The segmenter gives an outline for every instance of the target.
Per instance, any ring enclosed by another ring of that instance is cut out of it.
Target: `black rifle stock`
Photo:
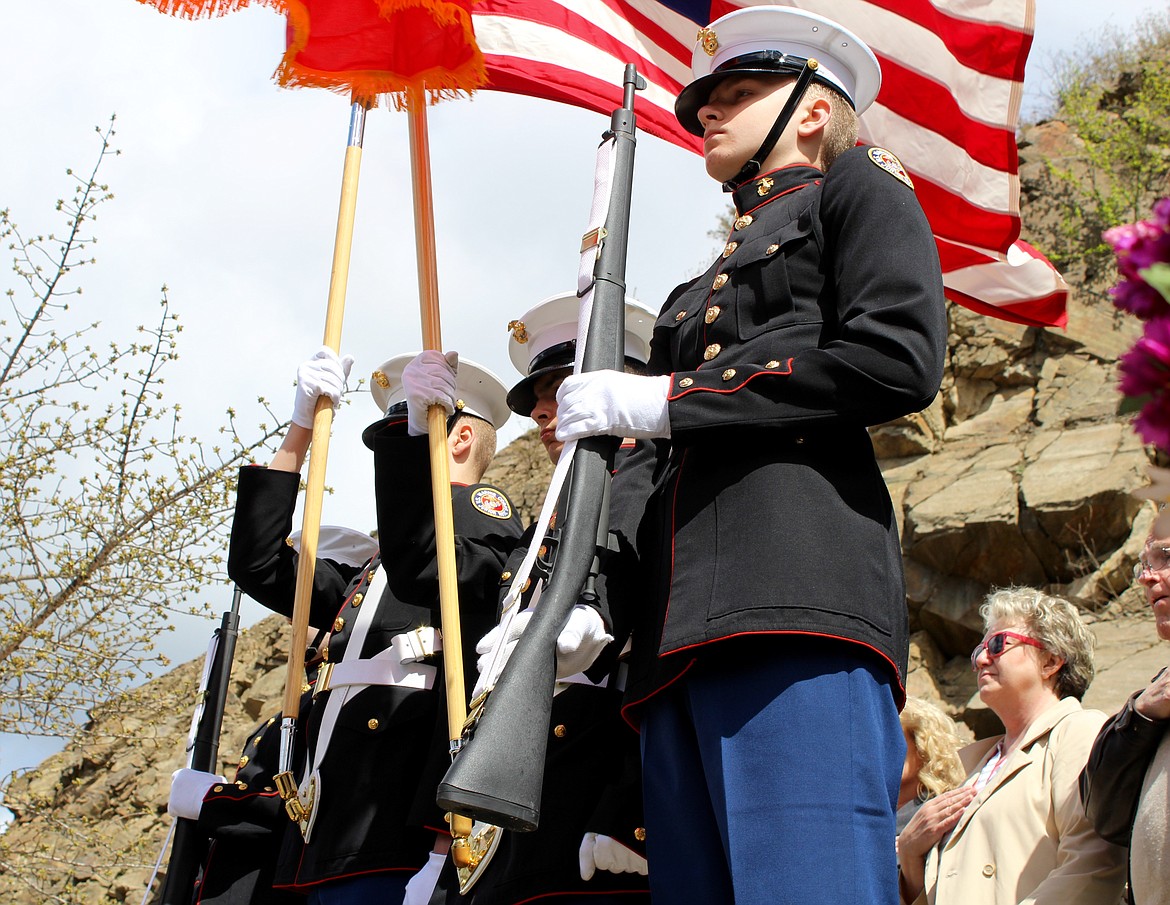
[[[605,547],[610,476],[619,437],[589,437],[577,442],[566,500],[560,508],[562,536],[551,576],[532,618],[508,660],[474,730],[438,787],[436,799],[441,808],[513,830],[535,830],[538,824],[547,740],[556,673],[556,641]],[[623,106],[613,112],[607,138],[614,137],[615,162],[611,196],[601,248],[594,270],[593,312],[582,360],[582,371],[624,368],[625,271],[635,144],[634,94],[645,84],[632,64],[625,66]]]
[[[240,588],[235,587],[230,611],[223,613],[220,626],[216,629],[217,641],[204,695],[205,706],[197,727],[190,760],[190,768],[214,773],[218,757],[219,740],[239,624]],[[174,838],[161,893],[156,902],[160,905],[191,905],[198,872],[205,858],[209,841],[206,833],[201,832],[196,821],[178,817],[176,821]]]

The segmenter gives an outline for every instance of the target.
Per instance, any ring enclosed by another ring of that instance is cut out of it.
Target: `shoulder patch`
[[[472,493],[472,505],[481,512],[491,517],[503,520],[511,519],[512,509],[509,501],[500,491],[489,487],[479,487]]]
[[[913,190],[914,186],[905,168],[894,154],[884,148],[872,147],[868,149],[869,160]]]

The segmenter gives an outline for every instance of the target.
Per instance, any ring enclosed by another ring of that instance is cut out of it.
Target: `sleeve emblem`
[[[914,186],[906,170],[896,156],[886,149],[878,147],[872,147],[868,149],[869,159],[880,168],[896,178],[913,190]]]
[[[503,520],[511,519],[512,513],[512,508],[507,498],[499,491],[489,487],[481,487],[474,491],[472,497],[472,505],[479,511],[491,517]]]

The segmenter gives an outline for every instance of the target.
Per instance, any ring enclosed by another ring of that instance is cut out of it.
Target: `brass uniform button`
[[[261,737],[257,735],[252,741],[252,745],[257,748],[261,742]]]
[[[716,305],[711,307],[706,311],[704,319],[706,324],[712,324],[719,316],[721,312],[721,307]]]
[[[694,382],[692,378],[688,377],[684,377],[678,381],[679,388],[686,388],[691,386]]]
[[[376,718],[372,718],[368,720],[367,726],[371,730],[377,730],[380,724]]]
[[[723,273],[718,274],[713,282],[713,290],[719,290],[727,283],[729,278],[727,274]]]
[[[554,735],[558,738],[564,738],[567,734],[567,729],[564,724],[559,724],[553,729]]]
[[[703,354],[704,360],[709,361],[713,360],[721,351],[721,345],[717,343],[712,343],[706,347]]]
[[[247,790],[248,786],[247,782],[238,781],[234,784],[242,791]]]
[[[356,608],[360,605],[364,598],[364,594],[359,593],[355,594],[351,602],[351,605]]]
[[[270,786],[265,786],[263,791],[270,793],[275,791],[274,787]]]
[[[266,724],[267,726],[271,726],[276,720],[276,717],[270,717]]]
[[[675,318],[676,322],[680,322],[685,318],[687,314],[687,310],[682,310],[676,314]]]
[[[765,177],[758,182],[756,189],[757,193],[760,197],[764,197],[768,195],[774,186],[774,181],[769,177]]]
[[[218,784],[212,787],[212,791],[219,793],[224,790],[224,786]]]
[[[345,625],[345,619],[339,615],[334,621],[332,627],[334,633],[341,632]]]
[[[733,368],[729,368],[724,371],[721,376],[724,381],[728,381],[732,379],[736,374],[736,370]]]
[[[310,691],[312,686],[307,683],[303,683],[301,687],[302,694]]]
[[[328,662],[330,654],[329,652],[330,650],[328,644],[321,649],[321,654],[322,662]]]
[[[779,361],[774,359],[768,361],[765,365],[766,368],[773,369],[779,367]]]
[[[645,841],[646,837],[646,831],[644,827],[637,827],[634,831],[634,836],[637,841]]]
[[[722,253],[722,257],[725,259],[729,257],[738,247],[738,242],[728,242]]]
[[[765,250],[765,254],[769,256],[775,254],[779,250],[780,246],[777,244],[772,244]]]
[[[749,214],[744,214],[736,219],[734,222],[734,228],[737,230],[743,229],[750,225],[753,221],[753,217]]]
[[[371,582],[375,579],[376,575],[376,570],[373,570],[367,573],[367,580]]]
[[[247,755],[243,755],[240,759],[237,769],[242,769],[248,765],[250,759]]]
[[[502,583],[506,582],[511,579],[512,575],[512,571],[505,571],[501,574],[500,581]]]
[[[285,544],[291,548],[295,548],[295,543],[291,537],[287,537],[285,540]]]

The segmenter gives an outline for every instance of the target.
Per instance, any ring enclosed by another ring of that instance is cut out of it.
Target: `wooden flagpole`
[[[283,710],[280,770],[291,777],[294,733],[304,681],[304,658],[307,642],[307,630],[319,532],[333,410],[328,397],[319,397],[315,412],[304,503],[290,647]],[[344,161],[341,193],[328,297],[323,343],[335,352],[339,352],[353,233],[366,109],[366,103],[355,97],[352,104],[349,133]]]
[[[441,406],[435,405],[428,410],[428,427],[438,575],[448,730],[453,754],[458,749],[467,713],[463,665],[447,439],[447,414]],[[433,202],[425,93],[412,86],[408,91],[408,110],[421,323],[424,348],[442,351]],[[451,830],[455,845],[452,856],[458,859],[460,840],[466,840],[472,826],[470,818],[451,815]]]

